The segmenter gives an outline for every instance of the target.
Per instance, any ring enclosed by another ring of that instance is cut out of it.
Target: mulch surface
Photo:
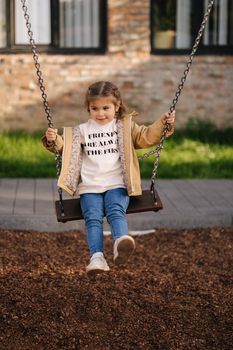
[[[192,349],[215,350],[232,350],[233,338],[232,332],[233,320],[232,269],[233,263],[233,228],[209,228],[188,230],[160,229],[149,235],[136,237],[136,252],[124,268],[115,267],[112,262],[112,243],[109,236],[105,237],[106,257],[111,268],[109,272],[90,278],[85,275],[85,266],[89,259],[84,232],[72,232],[58,233],[0,230],[0,235],[3,254],[1,277],[2,292],[1,297],[2,308],[0,350],[58,350],[62,349],[119,350],[141,349],[146,350],[187,350]]]

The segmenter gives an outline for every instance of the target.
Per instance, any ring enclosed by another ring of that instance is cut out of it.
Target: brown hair
[[[116,113],[116,117],[120,119],[124,117],[125,116],[127,111],[127,107],[123,104],[119,89],[118,90],[117,86],[112,83],[108,81],[99,81],[95,83],[94,83],[88,87],[85,98],[85,106],[89,113],[89,103],[94,100],[101,97],[108,97],[112,98],[112,101],[115,105],[116,107],[117,102],[120,102],[120,106],[117,112]]]

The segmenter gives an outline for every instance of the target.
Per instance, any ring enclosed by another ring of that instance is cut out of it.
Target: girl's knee
[[[117,208],[113,206],[113,207],[106,211],[106,216],[107,220],[109,223],[114,220],[125,220],[125,211],[123,207],[118,206]]]
[[[103,218],[101,217],[102,218],[97,218],[87,217],[86,219],[85,217],[85,222],[86,226],[88,226],[90,228],[94,227],[98,227],[102,226],[103,222]]]

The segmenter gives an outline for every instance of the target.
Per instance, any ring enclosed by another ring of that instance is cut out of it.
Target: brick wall
[[[86,88],[91,83],[98,80],[110,80],[119,86],[125,103],[132,109],[137,110],[140,114],[137,118],[138,123],[151,122],[164,111],[168,110],[185,66],[186,56],[156,56],[150,54],[149,7],[149,1],[110,0],[108,12],[108,51],[103,55],[52,55],[41,54],[40,60],[55,125],[59,127],[66,125],[73,125],[87,119],[87,114],[83,106],[83,101]],[[184,125],[190,117],[207,118],[212,120],[220,127],[227,125],[233,126],[232,90],[233,82],[233,56],[196,56],[192,68],[177,106],[177,127]],[[47,126],[36,78],[31,54],[1,54],[0,59],[0,130],[19,129],[25,129],[32,130],[44,128]]]

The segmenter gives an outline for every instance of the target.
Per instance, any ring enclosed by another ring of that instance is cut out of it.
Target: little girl
[[[134,239],[128,235],[128,228],[126,218],[126,212],[129,202],[129,196],[136,196],[142,194],[139,165],[135,149],[150,147],[159,143],[165,122],[167,121],[169,126],[168,136],[173,133],[175,116],[175,111],[171,114],[165,113],[150,126],[138,125],[132,120],[136,113],[127,114],[126,108],[122,101],[118,88],[109,81],[100,81],[91,85],[86,92],[85,105],[89,114],[89,121],[78,126],[64,128],[63,138],[57,134],[57,129],[48,128],[42,140],[45,147],[53,152],[53,141],[55,141],[59,151],[62,152],[62,169],[57,184],[71,195],[78,193],[80,197],[81,208],[85,222],[87,239],[90,253],[90,263],[86,268],[87,274],[95,274],[110,270],[103,253],[103,219],[105,215],[112,231],[111,232],[114,243],[113,250],[113,262],[118,265],[125,264],[135,248]]]

